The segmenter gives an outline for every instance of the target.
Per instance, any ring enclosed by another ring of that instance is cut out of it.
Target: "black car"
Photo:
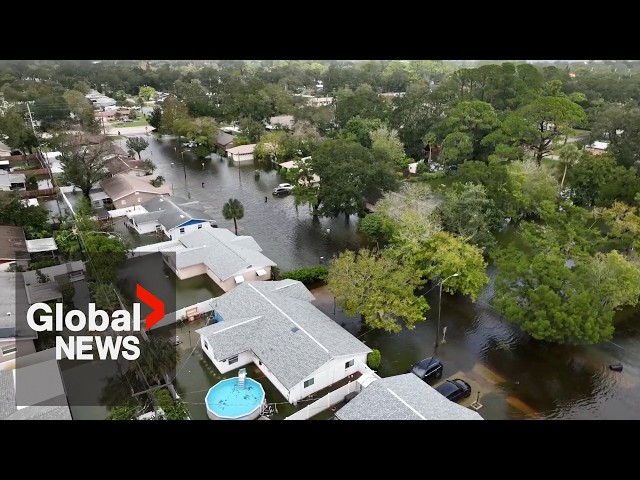
[[[423,360],[413,365],[411,369],[411,373],[413,373],[420,378],[426,382],[428,382],[434,379],[441,379],[443,372],[443,364],[435,357],[428,357]]]
[[[471,388],[468,383],[461,379],[455,379],[453,380],[447,380],[442,384],[436,388],[436,392],[437,391],[451,401],[457,401],[463,398],[468,398],[471,394]]]

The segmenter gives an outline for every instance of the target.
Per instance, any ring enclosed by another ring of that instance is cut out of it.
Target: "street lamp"
[[[439,345],[440,317],[441,319],[441,303],[442,289],[442,285],[450,278],[459,276],[459,273],[454,273],[440,282],[439,295],[438,309],[437,326],[435,344],[435,348],[437,349]]]

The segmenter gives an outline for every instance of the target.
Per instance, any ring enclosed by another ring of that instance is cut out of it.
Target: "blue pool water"
[[[207,408],[217,416],[223,418],[240,418],[253,412],[261,405],[264,400],[265,394],[261,384],[252,379],[245,378],[244,388],[239,388],[238,383],[238,377],[223,380],[211,388],[206,395],[205,400]]]

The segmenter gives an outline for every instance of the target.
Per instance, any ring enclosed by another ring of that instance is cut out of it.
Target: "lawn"
[[[147,126],[149,125],[146,119],[145,118],[141,118],[141,119],[132,120],[131,122],[115,122],[111,123],[111,127],[114,128],[121,128],[134,127]]]

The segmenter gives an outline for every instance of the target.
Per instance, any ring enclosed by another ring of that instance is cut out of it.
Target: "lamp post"
[[[450,278],[459,276],[459,273],[454,273],[440,282],[439,295],[438,309],[437,326],[435,344],[435,348],[437,349],[439,345],[440,317],[441,319],[441,305],[442,287],[444,283],[445,282]]]

